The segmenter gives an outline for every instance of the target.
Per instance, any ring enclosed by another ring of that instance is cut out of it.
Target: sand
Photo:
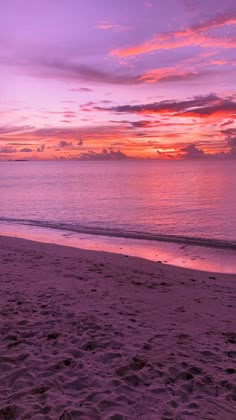
[[[137,258],[100,252],[89,251],[7,237],[0,237],[0,335],[0,419],[74,419],[114,419],[140,419],[147,420],[170,419],[183,420],[193,419],[236,420],[236,339],[235,316],[236,276],[209,273],[174,267]]]

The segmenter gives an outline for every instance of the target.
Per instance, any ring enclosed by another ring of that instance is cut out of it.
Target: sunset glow
[[[236,95],[235,91],[236,55],[236,11],[235,0],[221,2],[186,0],[123,0],[119,1],[103,0],[62,0],[58,2],[46,0],[13,0],[1,3],[0,58],[1,62],[0,135],[0,160],[40,160],[63,159],[101,160],[144,159],[236,158]]]

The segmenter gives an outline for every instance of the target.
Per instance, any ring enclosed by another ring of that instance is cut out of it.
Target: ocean
[[[187,161],[50,161],[0,162],[0,233],[15,235],[76,246],[89,247],[127,253],[132,248],[132,255],[144,256],[151,259],[166,258],[164,262],[196,268],[212,268],[211,263],[207,265],[206,255],[214,254],[213,268],[218,269],[217,261],[229,258],[228,268],[220,271],[236,272],[236,210],[236,160],[191,160]],[[182,258],[188,261],[181,265],[178,260]]]

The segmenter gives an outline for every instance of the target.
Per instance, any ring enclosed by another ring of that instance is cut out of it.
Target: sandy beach
[[[0,305],[0,420],[21,419],[45,420],[70,419],[74,420],[133,419],[154,420],[163,419],[187,420],[191,419],[234,420],[236,411],[236,324],[235,317],[236,275],[216,274],[174,267],[137,258],[102,252],[90,251],[8,237],[0,237],[0,280],[1,284]]]

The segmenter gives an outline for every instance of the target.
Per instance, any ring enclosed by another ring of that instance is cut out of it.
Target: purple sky
[[[1,83],[0,110],[0,159],[41,159],[64,158],[99,159],[124,159],[128,157],[162,158],[215,157],[236,157],[236,130],[235,126],[236,104],[235,84],[236,80],[236,4],[234,0],[142,0],[10,0],[1,2],[0,31],[0,77]]]

